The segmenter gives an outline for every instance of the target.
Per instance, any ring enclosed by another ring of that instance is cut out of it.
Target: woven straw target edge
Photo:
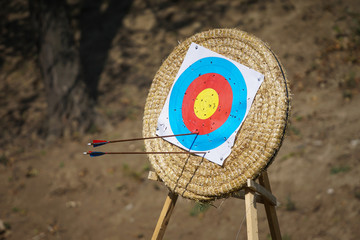
[[[289,105],[290,100],[287,79],[279,61],[267,45],[255,37],[242,31],[231,29],[215,29],[192,36],[176,47],[165,61],[156,74],[145,105],[143,137],[155,136],[157,120],[189,45],[194,42],[226,56],[232,59],[261,72],[265,75],[265,80],[259,91],[264,87],[264,83],[272,81],[282,86],[277,86],[277,90],[283,91],[283,104],[276,102],[271,107],[278,107],[282,116],[273,123],[276,128],[269,130],[267,136],[275,138],[270,141],[257,141],[259,137],[254,130],[257,130],[253,123],[260,122],[256,118],[260,109],[251,109],[247,118],[238,134],[231,154],[225,162],[224,167],[220,167],[197,156],[183,156],[150,155],[149,159],[155,171],[169,189],[187,198],[204,201],[226,196],[242,187],[248,178],[254,178],[269,165],[280,147],[288,119]],[[157,140],[145,141],[146,151],[181,151],[179,148],[163,140]],[[243,55],[250,54],[247,62],[232,55],[240,54],[238,49],[231,49],[232,46],[238,47],[239,43],[243,48],[239,51]],[[257,94],[253,105],[262,106],[266,104]],[[263,62],[254,62],[254,59],[261,59]],[[243,161],[237,160],[239,155],[242,157]],[[225,55],[222,51],[228,51]],[[262,90],[265,94],[267,89]],[[277,109],[270,109],[272,112]],[[265,110],[269,111],[268,106]],[[249,134],[252,138],[247,137]]]

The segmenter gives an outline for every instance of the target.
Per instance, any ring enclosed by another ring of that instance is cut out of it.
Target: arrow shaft
[[[105,154],[204,154],[207,152],[105,152]]]
[[[175,137],[180,136],[193,135],[197,134],[196,135],[199,133],[187,133],[185,134],[169,135],[162,136],[158,136],[142,138],[125,139],[119,140],[114,140],[108,141],[108,143],[123,142],[133,141],[144,140],[154,139],[161,138]]]
[[[187,151],[179,152],[99,152],[87,151],[89,152],[84,152],[84,154],[87,154],[93,157],[100,156],[106,154],[206,154],[206,152],[185,152]]]

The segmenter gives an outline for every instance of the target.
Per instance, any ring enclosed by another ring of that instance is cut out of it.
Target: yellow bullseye
[[[199,93],[195,100],[194,106],[194,110],[195,114],[198,118],[203,120],[207,119],[213,115],[217,109],[219,102],[219,98],[218,94],[215,90],[211,88],[206,88],[208,89],[205,89]]]

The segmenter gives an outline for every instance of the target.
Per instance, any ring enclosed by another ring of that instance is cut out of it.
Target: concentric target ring
[[[231,134],[239,127],[244,117],[246,110],[247,91],[245,82],[241,73],[235,65],[226,59],[215,57],[207,57],[197,61],[188,68],[182,73],[173,87],[176,91],[171,91],[169,106],[169,119],[171,127],[175,135],[194,132],[198,132],[197,140],[198,144],[194,144],[194,136],[177,136],[178,141],[185,147],[197,151],[204,151],[216,148],[226,141]],[[199,119],[191,121],[192,114],[183,114],[183,112],[189,112],[193,114],[194,110],[184,111],[184,108],[188,107],[184,101],[189,99],[184,97],[192,92],[198,86],[199,89],[195,93],[207,87],[213,88],[221,97],[223,104],[219,106],[224,108],[218,110],[218,114],[214,114],[214,121],[209,120],[205,128],[205,121]],[[195,129],[189,129],[185,122],[191,122],[195,123]],[[224,81],[211,81],[211,74],[218,76],[215,80],[220,79]],[[219,125],[219,122],[223,124],[210,131],[212,124]],[[210,74],[209,78],[204,79],[200,76]],[[209,80],[204,85],[204,81]],[[228,98],[230,94],[233,98]],[[207,131],[198,131],[201,129]]]
[[[191,83],[185,93],[182,106],[182,117],[186,126],[190,132],[197,133],[201,135],[209,133],[217,129],[222,125],[223,125],[229,116],[231,111],[233,94],[229,83],[222,75],[215,73],[206,73],[208,74],[201,75]],[[203,95],[209,92],[212,96],[214,95],[212,103],[211,100],[207,103],[206,95],[204,98]],[[201,106],[206,105],[208,106]]]

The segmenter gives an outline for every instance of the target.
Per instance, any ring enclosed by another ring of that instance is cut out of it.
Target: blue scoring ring
[[[232,89],[233,95],[232,105],[230,115],[224,124],[212,132],[202,135],[198,135],[176,136],[177,139],[185,148],[196,151],[207,151],[216,148],[222,144],[231,136],[241,123],[246,113],[247,99],[247,89],[245,81],[239,69],[231,62],[225,59],[217,57],[206,57],[197,61],[191,65],[180,75],[173,88],[170,96],[169,105],[169,120],[172,131],[175,135],[180,134],[192,133],[185,125],[182,114],[182,105],[186,90],[195,79],[201,75],[209,73],[216,73],[222,75],[229,83]]]

